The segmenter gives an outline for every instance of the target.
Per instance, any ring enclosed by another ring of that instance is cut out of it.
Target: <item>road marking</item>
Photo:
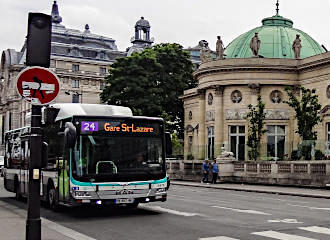
[[[80,233],[74,230],[63,226],[58,224],[57,223],[41,217],[42,225],[47,227],[48,228],[58,232],[63,235],[75,240],[96,240],[96,239]]]
[[[271,214],[259,211],[253,210],[251,210],[237,209],[226,207],[216,206],[212,206],[210,207],[223,209],[230,210],[237,212],[252,214],[261,215],[273,215]]]
[[[301,205],[288,204],[288,205],[297,207],[308,208],[311,210],[319,210],[330,211],[330,208],[325,208],[317,207],[313,207]]]
[[[299,227],[299,229],[300,229],[312,232],[326,234],[330,235],[330,229],[328,228],[320,227],[316,226],[312,226],[310,227]]]
[[[261,232],[254,232],[250,234],[252,234],[267,237],[282,240],[316,240],[318,239],[304,237],[296,235],[282,233],[274,231],[265,231]]]
[[[196,213],[183,212],[171,209],[164,208],[159,206],[148,206],[140,204],[142,205],[138,208],[140,208],[148,210],[152,210],[155,211],[168,213],[176,215],[188,217],[197,216],[203,216],[203,215]]]
[[[225,236],[219,236],[215,237],[203,238],[199,238],[199,240],[239,240],[239,239],[227,237]]]
[[[187,197],[182,195],[168,194],[167,198],[168,197],[174,197],[177,198],[175,197],[181,198],[185,198]]]
[[[297,219],[281,219],[283,220],[279,219],[275,219],[273,220],[268,220],[268,222],[273,223],[280,223],[278,222],[287,223],[297,223],[295,224],[300,223],[304,223],[302,222],[298,222]]]

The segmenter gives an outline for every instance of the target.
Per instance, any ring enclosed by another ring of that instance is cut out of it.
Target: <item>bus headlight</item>
[[[91,197],[90,193],[89,192],[81,191],[75,191],[74,194],[75,197]]]

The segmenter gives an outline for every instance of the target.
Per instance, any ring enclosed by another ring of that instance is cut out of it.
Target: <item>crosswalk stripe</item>
[[[227,237],[225,236],[219,236],[215,237],[203,238],[199,238],[199,240],[239,240],[239,239]]]
[[[217,206],[212,206],[210,207],[222,209],[229,210],[237,212],[250,214],[265,215],[273,215],[271,214],[255,210],[243,209],[236,209],[227,207]]]
[[[330,235],[330,229],[328,228],[321,227],[315,226],[312,226],[308,227],[300,227],[298,228],[304,230],[317,233],[328,234]]]
[[[282,233],[274,231],[265,231],[261,232],[255,232],[250,234],[252,234],[267,237],[282,240],[316,240],[318,239],[304,237],[296,235]]]

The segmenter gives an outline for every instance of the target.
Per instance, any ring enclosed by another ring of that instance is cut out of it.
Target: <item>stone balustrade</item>
[[[220,171],[219,176],[219,180],[224,182],[260,184],[270,184],[300,186],[307,186],[324,187],[328,184],[330,184],[330,160],[310,161],[266,161],[254,162],[248,161],[244,162],[228,160],[222,160],[218,162]],[[182,180],[200,181],[202,176],[202,160],[168,160],[167,165],[168,173],[171,179]]]

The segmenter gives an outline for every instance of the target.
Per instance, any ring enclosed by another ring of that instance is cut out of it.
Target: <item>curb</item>
[[[298,193],[286,192],[275,190],[263,190],[251,189],[235,188],[218,186],[206,185],[202,185],[191,183],[184,183],[171,181],[171,185],[177,185],[186,186],[203,188],[216,189],[226,190],[237,191],[249,192],[264,193],[271,194],[286,195],[293,196],[306,197],[317,198],[330,199],[330,196],[313,194],[303,193]]]

